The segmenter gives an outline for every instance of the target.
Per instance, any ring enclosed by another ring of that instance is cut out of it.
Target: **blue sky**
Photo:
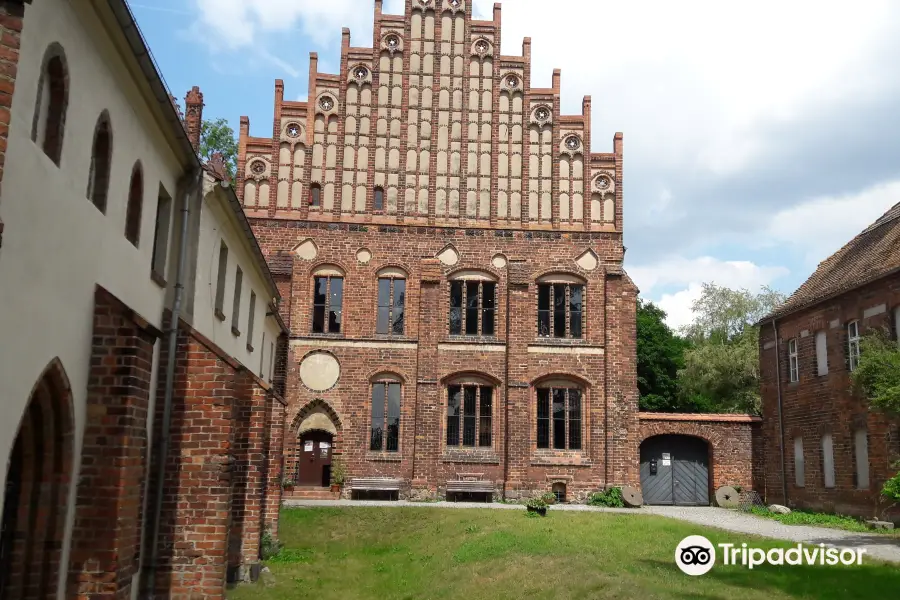
[[[768,284],[789,294],[819,263],[900,199],[900,9],[900,3],[889,0],[859,0],[851,5],[830,0],[759,0],[751,5],[708,0],[622,2],[618,0],[508,0],[503,3],[503,54],[520,54],[522,37],[532,37],[533,86],[549,86],[553,68],[562,68],[563,110],[578,115],[583,95],[593,96],[593,151],[610,151],[613,132],[625,132],[626,267],[646,297],[661,304],[675,327],[686,322],[702,281],[752,288]],[[249,115],[253,135],[271,135],[274,79],[284,79],[287,99],[306,98],[309,51],[319,52],[321,71],[334,72],[339,56],[341,26],[350,27],[353,46],[370,46],[374,0],[134,0],[130,4],[170,88],[180,99],[191,86],[200,85],[206,99],[205,116],[227,118],[236,130],[240,115]],[[476,15],[489,16],[493,0],[473,0]],[[401,13],[403,0],[385,0],[385,12]]]

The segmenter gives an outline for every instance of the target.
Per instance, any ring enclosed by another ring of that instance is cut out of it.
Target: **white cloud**
[[[761,237],[772,245],[784,245],[802,250],[807,266],[813,267],[839,249],[872,223],[892,206],[900,202],[900,180],[876,185],[850,195],[818,197],[781,211],[774,215]]]
[[[760,266],[748,261],[724,261],[708,256],[695,258],[673,257],[651,265],[629,267],[628,272],[641,290],[641,295],[654,301],[667,313],[667,323],[670,327],[677,328],[687,324],[693,319],[692,305],[700,296],[703,282],[709,282],[735,289],[745,288],[754,290],[788,274],[788,269],[781,266]],[[659,293],[659,288],[681,288],[674,292]]]

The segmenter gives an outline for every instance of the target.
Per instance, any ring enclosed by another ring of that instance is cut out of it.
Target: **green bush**
[[[554,505],[557,501],[555,493],[550,492],[542,494],[541,499],[548,505]]]
[[[891,478],[886,481],[882,490],[882,495],[890,501],[896,503],[900,503],[900,471]],[[900,468],[900,463],[894,464],[895,468]]]
[[[856,390],[867,397],[872,407],[889,413],[900,414],[900,349],[887,330],[874,330],[863,337],[860,344],[860,357],[858,366],[850,376]]]
[[[749,512],[758,516],[775,520],[786,525],[806,525],[826,527],[858,532],[869,532],[868,527],[860,521],[852,517],[830,514],[809,512],[801,510],[795,510],[788,514],[773,513],[764,507],[752,506]]]
[[[596,492],[590,495],[587,503],[592,506],[596,506],[618,508],[624,508],[625,504],[622,495],[621,488],[615,487],[600,492]]]
[[[270,530],[266,528],[263,533],[260,544],[260,552],[262,560],[268,560],[276,558],[282,552],[283,546],[279,540],[273,536]]]
[[[526,507],[533,510],[537,510],[544,509],[548,508],[548,504],[540,497],[535,497],[537,498],[532,498],[527,501]]]

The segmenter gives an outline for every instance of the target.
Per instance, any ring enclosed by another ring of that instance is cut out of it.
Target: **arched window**
[[[373,207],[375,211],[384,211],[384,191],[382,187],[376,187],[374,191],[374,207]]]
[[[64,51],[59,44],[53,43],[46,51],[42,67],[39,83],[32,130],[32,140],[40,146],[46,155],[59,166],[63,141],[68,98],[68,73]]]
[[[315,183],[310,186],[310,197],[309,202],[311,207],[315,207],[317,208],[321,207],[321,185]]]
[[[337,266],[323,265],[314,272],[314,299],[312,329],[313,333],[327,333],[334,334],[341,333],[342,323],[343,273]]]
[[[401,394],[401,386],[400,379],[394,375],[387,374],[376,377],[372,384],[372,399],[371,414],[370,451],[395,453],[399,451],[399,441]]]
[[[108,114],[105,110],[100,116],[95,127],[87,192],[87,196],[101,212],[106,213],[112,153],[112,133]]]
[[[135,165],[132,172],[126,211],[125,237],[136,247],[139,245],[144,188],[143,190],[143,179],[142,168],[139,160]]]
[[[450,304],[449,327],[450,335],[485,336],[494,336],[496,329],[497,284],[489,274],[473,271],[463,271],[452,275],[450,283]]]
[[[538,336],[545,337],[579,339],[583,338],[583,316],[585,297],[585,286],[583,280],[574,276],[565,274],[543,276],[538,283]]]
[[[858,366],[860,358],[860,344],[859,321],[852,321],[847,326],[847,359],[849,371],[854,371]]]
[[[445,438],[447,447],[478,448],[491,448],[493,440],[493,413],[494,385],[490,380],[473,375],[456,378],[447,385],[447,409],[446,434]]]
[[[538,386],[536,391],[537,405],[537,426],[536,437],[538,449],[569,450],[582,450],[582,404],[584,393],[580,386],[571,381],[561,380],[559,381],[546,381]]]
[[[386,268],[378,271],[378,288],[376,333],[380,335],[404,335],[405,326],[406,272],[397,268]]]

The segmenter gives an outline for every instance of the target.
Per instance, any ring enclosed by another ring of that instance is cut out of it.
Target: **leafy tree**
[[[238,150],[238,143],[233,129],[228,125],[228,121],[222,117],[214,120],[203,120],[201,127],[200,145],[199,154],[204,160],[209,161],[214,153],[218,152],[222,154],[225,162],[226,173],[233,185],[236,173]]]
[[[677,382],[678,371],[684,368],[684,351],[688,343],[676,335],[665,323],[666,312],[651,302],[645,302],[639,299],[637,313],[637,373],[641,410],[674,412],[683,410],[679,398]]]
[[[701,297],[693,304],[694,321],[683,329],[683,333],[692,343],[685,353],[685,368],[679,372],[678,381],[681,402],[695,405],[709,412],[746,412],[756,414],[760,413],[758,340],[759,330],[755,324],[784,300],[785,296],[765,286],[757,294],[745,289],[734,290],[711,283],[703,284]]]
[[[851,373],[851,379],[856,390],[868,399],[872,407],[896,415],[900,415],[900,349],[895,341],[891,339],[889,333],[883,330],[875,330],[863,337],[860,343],[860,358],[858,367]]]

